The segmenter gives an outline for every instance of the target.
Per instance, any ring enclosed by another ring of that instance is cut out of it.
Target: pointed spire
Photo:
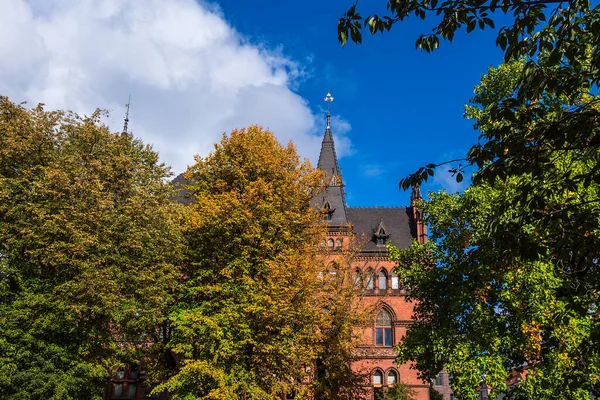
[[[334,97],[328,92],[324,100],[328,105],[325,134],[323,139],[322,146],[317,168],[326,172],[328,182],[335,181],[342,181],[336,177],[340,175],[334,143],[330,125],[331,115],[330,110],[331,104],[334,100]]]
[[[124,120],[124,125],[123,130],[121,134],[123,136],[129,134],[128,127],[129,119],[129,115],[131,99],[131,95],[129,95],[128,103],[126,105],[126,114]]]
[[[330,104],[335,98],[328,92],[324,100],[328,103],[327,119],[327,123],[317,166],[318,169],[326,172],[325,181],[325,195],[327,199],[327,203],[330,211],[327,214],[331,225],[341,226],[347,224],[345,201],[342,178],[338,164],[333,137],[330,124]],[[323,208],[323,203],[315,206]]]

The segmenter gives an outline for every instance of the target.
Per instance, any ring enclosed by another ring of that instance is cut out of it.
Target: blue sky
[[[0,59],[9,61],[0,63],[0,93],[17,102],[45,103],[48,109],[69,109],[86,115],[98,107],[111,112],[106,122],[113,131],[120,131],[128,95],[132,96],[130,126],[132,133],[154,147],[177,174],[193,162],[193,155],[206,156],[223,132],[257,123],[273,130],[281,142],[295,141],[300,154],[316,164],[324,128],[325,106],[322,99],[329,90],[334,96],[332,125],[350,206],[407,206],[409,195],[398,190],[399,179],[426,163],[437,162],[463,155],[478,135],[462,116],[464,106],[487,67],[501,62],[502,54],[495,46],[495,31],[476,31],[469,35],[457,34],[454,43],[444,43],[432,55],[415,50],[414,43],[419,33],[430,32],[430,23],[410,19],[385,35],[365,35],[362,47],[351,43],[343,49],[337,41],[337,20],[353,1],[327,1],[223,0],[216,2],[189,0],[0,0]],[[460,188],[444,173],[423,189],[428,190]],[[363,2],[365,7],[384,7],[384,0]],[[382,9],[364,9],[365,14]]]
[[[332,110],[350,123],[352,128],[348,133],[354,152],[340,160],[347,188],[347,202],[353,206],[390,206],[408,204],[408,194],[398,191],[398,179],[428,162],[437,162],[462,155],[478,139],[471,122],[463,118],[463,106],[473,94],[473,89],[487,68],[502,62],[502,53],[495,45],[496,30],[476,31],[468,35],[459,34],[453,43],[443,42],[440,49],[430,54],[416,50],[414,44],[418,35],[429,31],[431,22],[409,20],[386,34],[373,36],[365,32],[363,45],[349,44],[342,48],[337,41],[336,24],[339,17],[353,2],[304,0],[299,10],[296,2],[261,0],[242,2],[238,0],[220,0],[220,5],[227,19],[252,40],[282,47],[284,52],[297,60],[310,60],[309,75],[296,89],[316,112],[324,108],[322,101],[326,91],[331,91],[335,98]],[[446,173],[425,186],[425,190],[454,189],[458,187]],[[373,11],[365,1],[365,12]]]

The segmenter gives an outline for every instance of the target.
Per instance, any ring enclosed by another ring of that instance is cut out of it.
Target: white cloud
[[[381,165],[374,164],[371,164],[363,166],[363,171],[364,175],[371,178],[378,177],[383,174],[384,171]]]
[[[110,127],[116,131],[121,130],[124,108],[128,95],[132,95],[131,131],[160,152],[162,158],[178,173],[193,161],[193,154],[207,154],[223,132],[253,124],[260,124],[274,131],[283,143],[293,140],[302,155],[317,160],[322,133],[320,117],[316,119],[305,100],[293,91],[299,80],[304,79],[305,67],[284,56],[280,48],[269,49],[262,45],[253,45],[225,21],[219,9],[213,5],[187,0],[0,0],[0,94],[7,95],[14,101],[27,101],[33,105],[43,101],[50,108],[67,108],[87,115],[97,107],[111,110]],[[352,150],[347,134],[350,124],[336,116],[333,120],[339,157],[350,154]]]
[[[464,181],[458,182],[456,181],[456,177],[452,175],[449,171],[450,167],[443,169],[441,168],[437,170],[434,176],[431,180],[428,186],[432,186],[431,190],[435,190],[444,189],[449,193],[453,193],[460,192],[464,191],[470,183],[470,171],[468,171],[463,180]]]

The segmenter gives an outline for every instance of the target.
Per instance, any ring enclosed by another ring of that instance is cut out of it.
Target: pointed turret
[[[421,243],[425,243],[427,240],[427,227],[424,218],[422,209],[418,207],[418,203],[422,200],[420,186],[417,184],[412,186],[411,198],[411,202],[410,207],[415,225],[417,240]]]
[[[335,226],[347,225],[346,209],[342,178],[337,159],[333,137],[330,124],[331,116],[328,108],[327,119],[327,124],[323,140],[317,168],[325,172],[325,189],[320,199],[315,199],[314,205],[324,211],[324,219],[330,221],[330,225]],[[333,101],[333,98],[329,92],[324,100],[327,102]]]

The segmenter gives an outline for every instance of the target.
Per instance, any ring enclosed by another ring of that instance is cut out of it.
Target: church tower
[[[315,199],[314,206],[322,210],[323,214],[323,219],[329,222],[330,227],[336,227],[340,228],[347,225],[348,221],[346,213],[346,207],[344,193],[344,187],[341,172],[339,168],[331,127],[331,116],[330,111],[328,108],[326,123],[327,123],[319,157],[317,168],[326,174],[324,178],[325,188],[320,198]],[[333,98],[329,92],[324,100],[327,102],[333,101]]]
[[[366,400],[382,400],[391,389],[401,381],[413,390],[415,400],[429,400],[429,384],[420,380],[409,364],[395,365],[396,346],[412,323],[413,304],[406,300],[407,293],[395,272],[396,264],[387,257],[388,243],[400,249],[408,247],[415,238],[424,242],[426,233],[421,211],[417,207],[421,196],[418,188],[413,189],[410,207],[350,207],[346,205],[343,180],[336,153],[334,139],[331,127],[331,114],[328,106],[326,126],[317,167],[324,172],[324,191],[313,200],[313,206],[323,212],[323,219],[327,224],[327,245],[333,252],[327,254],[334,262],[340,247],[347,248],[353,241],[352,248],[356,250],[350,267],[356,283],[361,285],[360,307],[372,314],[372,321],[366,326],[356,327],[361,337],[361,346],[355,350],[360,356],[351,366],[357,374],[370,377],[365,383],[367,394]],[[334,99],[329,92],[324,100],[330,104]]]

